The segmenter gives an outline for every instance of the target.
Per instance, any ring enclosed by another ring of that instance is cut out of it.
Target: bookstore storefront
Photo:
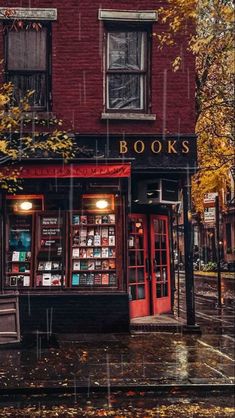
[[[51,309],[56,313],[53,321],[55,330],[84,330],[84,322],[87,326],[87,330],[108,329],[109,321],[117,323],[117,331],[121,326],[127,331],[129,320],[126,275],[127,268],[126,235],[126,199],[131,165],[127,164],[84,165],[76,164],[64,166],[25,166],[21,172],[24,182],[24,194],[6,195],[4,221],[5,229],[4,246],[6,250],[4,264],[4,292],[18,290],[20,294],[20,306],[23,329],[35,327],[42,330],[46,323],[45,312]],[[76,319],[78,325],[71,326],[71,318]],[[26,311],[30,297],[30,317]],[[58,324],[62,320],[64,325]]]

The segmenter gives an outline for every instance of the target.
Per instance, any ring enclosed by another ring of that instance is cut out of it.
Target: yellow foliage
[[[198,138],[198,160],[199,170],[193,179],[192,192],[195,207],[197,211],[202,211],[204,194],[209,192],[226,190],[229,186],[228,175],[229,171],[234,164],[233,105],[233,81],[235,62],[233,29],[234,21],[234,6],[232,1],[212,0],[168,0],[166,7],[162,7],[159,11],[160,20],[164,25],[168,25],[167,31],[157,37],[161,49],[164,44],[170,45],[175,42],[175,35],[180,32],[186,36],[188,41],[188,49],[194,54],[196,63],[196,113],[197,118],[196,131]],[[173,70],[177,71],[180,67],[180,57],[176,57],[172,64]]]

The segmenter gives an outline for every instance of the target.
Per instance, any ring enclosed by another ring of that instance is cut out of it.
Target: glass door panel
[[[143,215],[134,214],[129,216],[129,226],[128,249],[128,259],[129,263],[128,267],[129,285],[130,307],[130,314],[131,318],[145,316],[149,315],[150,312],[149,307],[149,288],[148,275],[146,269],[147,247],[147,234],[146,217]]]

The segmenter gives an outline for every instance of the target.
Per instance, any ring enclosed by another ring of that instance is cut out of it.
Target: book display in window
[[[17,288],[28,287],[31,285],[32,279],[32,216],[30,215],[26,216],[22,215],[11,215],[9,218],[9,223],[7,226],[7,255],[6,278],[6,286]]]
[[[37,253],[35,258],[36,272],[36,287],[61,286],[64,284],[65,269],[64,255],[64,218],[57,214],[54,215],[45,213],[38,216],[37,241]]]
[[[114,213],[98,214],[73,214],[71,217],[70,233],[71,241],[71,280],[72,286],[88,287],[91,286],[106,286],[117,287],[116,262],[116,219]]]

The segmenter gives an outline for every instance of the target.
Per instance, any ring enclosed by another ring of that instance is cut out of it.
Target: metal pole
[[[180,316],[180,280],[179,263],[180,262],[179,255],[179,212],[177,209],[176,218],[176,226],[177,230],[176,230],[177,248],[178,259],[177,270],[177,297],[178,301],[177,306],[177,314],[179,318]]]
[[[219,196],[216,196],[215,201],[216,221],[216,236],[217,260],[217,280],[218,300],[218,305],[219,309],[222,305],[221,294],[221,263],[220,244],[220,232],[219,205]]]
[[[186,308],[187,322],[187,326],[195,326],[195,312],[194,289],[193,261],[192,236],[192,225],[191,220],[190,201],[190,193],[189,189],[191,184],[189,184],[190,180],[188,178],[187,184],[183,188],[183,201],[184,223],[184,241],[185,263],[185,274],[186,296]]]

